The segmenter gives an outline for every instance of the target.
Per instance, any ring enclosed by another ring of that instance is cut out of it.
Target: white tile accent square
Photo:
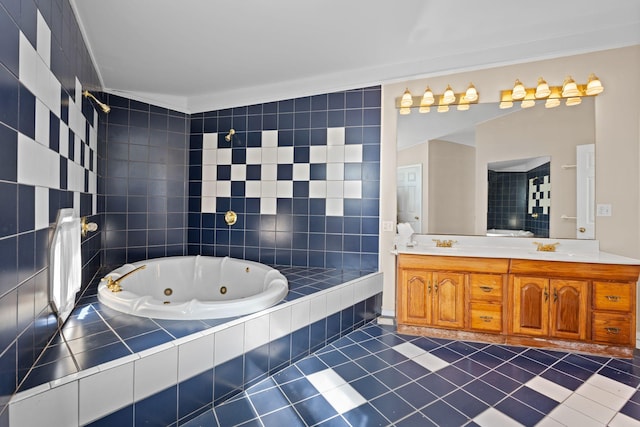
[[[73,193],[73,207],[75,216],[78,217],[80,216],[80,193],[81,192],[77,191]]]
[[[327,181],[327,198],[338,198],[342,199],[344,195],[344,182],[342,181]]]
[[[275,215],[277,212],[277,199],[274,197],[262,197],[260,201],[260,213],[262,214]]]
[[[618,413],[610,422],[607,427],[640,427],[640,421],[634,419],[622,413]]]
[[[36,43],[37,51],[39,55],[47,66],[50,68],[51,60],[51,31],[46,23],[39,10],[37,13],[37,28]]]
[[[321,164],[327,162],[327,146],[310,146],[310,164]]]
[[[635,391],[633,388],[624,384],[607,377],[598,374],[594,374],[585,382],[587,383],[607,391],[611,393],[624,398],[627,399],[631,397]]]
[[[450,363],[440,358],[429,353],[424,352],[426,353],[419,355],[412,359],[415,362],[428,369],[433,372],[437,371],[450,365]]]
[[[342,181],[344,178],[344,163],[330,163],[326,165],[326,173],[327,181]]]
[[[213,149],[204,149],[202,153],[202,164],[205,165],[216,165],[217,163],[217,150]]]
[[[291,316],[291,326],[292,332],[302,327],[309,325],[310,307],[310,300],[303,300],[291,306],[292,313]]]
[[[183,381],[208,370],[214,368],[214,335],[210,334],[182,343],[178,347],[178,382]]]
[[[292,332],[291,325],[291,306],[284,306],[278,310],[274,311],[269,314],[270,318],[269,325],[269,336],[271,341],[282,337]]]
[[[203,195],[201,203],[201,212],[206,213],[215,213],[216,211],[216,198],[214,197],[204,197]]]
[[[35,189],[35,230],[38,230],[49,227],[49,192],[47,188],[36,186]]]
[[[67,161],[67,170],[68,176],[67,181],[68,189],[74,191],[84,191],[84,168],[79,165],[79,164],[72,161]]]
[[[82,87],[81,83],[77,77],[75,77],[75,100],[74,100],[76,104],[81,105],[82,97]]]
[[[322,294],[314,297],[310,300],[309,322],[310,324],[320,320],[327,316],[327,305],[326,294]]]
[[[277,165],[275,164],[263,164],[261,167],[261,180],[264,181],[276,181],[277,179]]]
[[[277,164],[278,162],[278,148],[276,147],[271,147],[267,148],[262,148],[262,166],[264,169],[264,165],[271,164]]]
[[[215,335],[214,361],[216,366],[228,361],[243,354],[244,346],[245,323],[241,323],[216,332]]]
[[[572,391],[558,384],[541,377],[535,376],[524,385],[558,402],[562,402],[563,401],[572,394]]]
[[[51,188],[59,188],[60,163],[58,154],[24,135],[20,133],[18,135],[18,159],[17,172],[18,182],[31,185],[38,185]]]
[[[69,129],[64,122],[60,121],[59,149],[59,154],[64,157],[68,158],[68,153],[69,133]],[[98,164],[94,162],[94,166]],[[97,171],[97,165],[96,168]]]
[[[327,146],[327,163],[344,163],[345,159],[345,151],[344,146]]]
[[[581,385],[575,392],[577,394],[586,397],[599,403],[611,409],[616,411],[620,410],[634,393],[633,389],[629,396],[625,397],[622,397],[586,382]]]
[[[231,182],[229,181],[217,181],[216,184],[216,193],[217,197],[230,197],[231,195]]]
[[[334,290],[326,293],[326,298],[327,316],[337,312],[342,309],[341,305],[340,294],[339,290]]]
[[[310,181],[310,164],[306,163],[294,163],[293,168],[293,181]]]
[[[411,359],[416,357],[427,352],[425,350],[409,342],[404,342],[406,343],[399,344],[391,348],[406,357]]]
[[[327,145],[330,146],[341,145],[345,145],[345,127],[337,127],[335,128],[327,128]]]
[[[323,393],[346,384],[346,381],[338,374],[333,370],[333,369],[329,368],[324,370],[316,372],[306,376],[306,379],[316,388],[318,392]]]
[[[80,159],[82,147],[83,145],[82,140],[80,134],[77,133],[73,136],[75,136],[74,143],[74,162],[79,165],[80,165]]]
[[[216,150],[218,145],[217,141],[218,139],[218,134],[216,133],[206,133],[204,134],[203,135],[203,150]]]
[[[134,385],[134,363],[132,362],[116,366],[79,380],[79,424],[84,425],[103,417],[121,408],[133,403]],[[99,396],[108,396],[108,398],[96,398]]]
[[[342,198],[326,198],[326,216],[343,216],[344,209],[343,200]]]
[[[483,427],[494,427],[498,426],[503,427],[521,427],[522,425],[513,419],[501,412],[492,407],[486,410],[474,418],[473,421],[477,424]]]
[[[246,178],[246,165],[244,164],[232,164],[231,167],[231,180],[234,181],[244,181]]]
[[[567,427],[554,419],[547,416],[535,425],[537,426],[535,427]]]
[[[217,169],[215,165],[204,165],[202,168],[202,177],[203,181],[216,181],[217,177]]]
[[[277,196],[277,181],[264,181],[264,179],[261,183],[261,197],[266,198],[276,198]]]
[[[262,149],[258,147],[250,147],[246,149],[246,164],[261,164],[262,160]]]
[[[355,145],[345,145],[345,153],[344,158],[345,162],[349,162],[358,163],[362,162],[363,150],[363,146],[359,144]]]
[[[327,181],[309,181],[309,198],[325,198],[327,194]]]
[[[50,113],[48,108],[38,99],[36,99],[35,120],[36,120],[35,127],[35,140],[39,143],[46,147],[49,147],[49,143],[50,123]]]
[[[79,425],[78,414],[79,410],[78,405],[78,401],[79,393],[77,380],[63,385],[56,387],[22,400],[10,403],[8,420],[10,426],[74,426]]]
[[[278,141],[278,131],[276,130],[265,130],[267,131],[262,131],[262,139],[261,143],[262,147],[277,147]]]
[[[149,354],[135,361],[134,370],[134,397],[135,401],[141,400],[177,383],[178,347],[171,347],[152,354]]]
[[[24,34],[20,31],[19,38],[19,80],[31,91],[35,94],[37,86],[37,71],[38,55],[36,51]]]
[[[344,198],[357,199],[362,199],[362,185],[361,181],[344,181]]]
[[[220,165],[231,165],[232,163],[232,150],[229,148],[224,148],[222,149],[218,149],[217,152],[217,164]]]
[[[250,198],[259,198],[261,195],[261,182],[259,181],[246,181],[245,186],[245,197]]]
[[[588,416],[581,413],[570,407],[563,404],[560,404],[549,413],[547,416],[561,423],[566,426],[595,427],[603,427],[603,424]]]
[[[245,323],[244,351],[247,352],[259,347],[269,342],[269,332],[270,318],[269,313],[249,320],[248,319]]]
[[[605,424],[612,419],[616,412],[613,410],[604,406],[599,403],[578,394],[574,393],[564,401],[561,405],[565,405],[578,411],[584,415],[591,417],[601,423]]]
[[[292,147],[278,147],[277,162],[280,164],[292,164],[294,159],[294,148]]]
[[[292,198],[293,196],[293,181],[277,181],[277,197],[280,198]]]
[[[348,384],[341,385],[342,386],[329,390],[322,394],[322,395],[340,415],[366,403],[366,399],[356,391],[353,387]]]

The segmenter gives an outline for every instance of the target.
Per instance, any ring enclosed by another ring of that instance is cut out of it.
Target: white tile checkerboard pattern
[[[345,127],[327,128],[327,145],[309,147],[309,163],[294,163],[294,147],[278,147],[278,131],[262,131],[262,147],[247,147],[246,152],[246,160],[244,164],[232,164],[232,148],[218,148],[218,133],[203,134],[202,170],[202,201],[201,212],[206,213],[216,213],[216,197],[231,197],[231,181],[245,181],[245,198],[260,198],[260,214],[276,214],[277,198],[293,198],[294,181],[309,182],[309,198],[326,199],[326,216],[342,216],[344,211],[344,199],[362,199],[362,180],[344,180],[344,163],[362,163],[363,149],[361,144],[345,145]],[[326,180],[310,180],[310,164],[326,164]],[[292,165],[292,180],[277,180],[278,165]],[[261,165],[261,179],[246,181],[247,165]],[[217,165],[231,165],[231,179],[222,181],[217,178]]]
[[[543,207],[543,214],[549,214],[550,204],[550,193],[551,189],[550,176],[546,175],[542,178],[542,182],[537,182],[540,180],[535,178],[529,179],[528,212],[529,214],[533,213],[533,207]]]
[[[19,132],[17,175],[18,183],[36,186],[35,210],[36,214],[36,229],[49,227],[49,202],[47,189],[62,189],[74,192],[74,208],[79,212],[79,193],[84,192],[92,193],[92,215],[97,213],[97,134],[98,116],[94,113],[93,123],[88,123],[82,112],[82,86],[77,77],[75,83],[75,96],[68,99],[68,119],[66,125],[62,119],[62,86],[50,69],[51,59],[51,32],[40,12],[37,12],[37,46],[35,48],[21,31],[19,39],[19,80],[35,97],[35,140]],[[50,148],[52,120],[59,121],[59,151]],[[66,189],[61,182],[61,155],[66,161]],[[69,136],[74,138],[73,142],[74,152],[69,154]],[[88,186],[85,188],[85,172],[88,176]],[[80,161],[84,154],[84,167]]]

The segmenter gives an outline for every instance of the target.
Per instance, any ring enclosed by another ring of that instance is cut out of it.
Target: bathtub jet
[[[98,300],[109,308],[128,314],[159,319],[180,320],[191,320],[233,317],[257,312],[277,304],[285,298],[289,289],[287,279],[277,270],[260,263],[226,257],[210,257],[197,255],[161,258],[124,265],[108,273],[98,286]],[[118,286],[114,287],[113,282],[117,282]]]

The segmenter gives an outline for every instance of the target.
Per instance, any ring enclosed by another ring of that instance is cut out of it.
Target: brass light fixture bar
[[[468,110],[471,104],[477,104],[479,100],[479,95],[472,82],[464,93],[456,93],[449,84],[442,94],[434,94],[428,85],[422,96],[413,96],[407,88],[401,97],[396,98],[396,108],[398,108],[401,115],[411,114],[411,108],[419,108],[419,113],[427,113],[431,111],[431,107],[436,107],[438,112],[447,112],[451,106],[456,106],[459,111]]]
[[[586,84],[577,84],[571,76],[567,76],[561,86],[550,86],[541,76],[538,80],[537,86],[533,88],[526,88],[520,80],[516,79],[512,89],[504,90],[500,91],[500,109],[507,109],[513,107],[514,102],[520,102],[521,108],[527,108],[535,106],[537,100],[545,102],[545,108],[553,108],[559,106],[562,100],[565,100],[565,105],[570,106],[579,105],[584,97],[596,96],[603,92],[604,88],[600,80],[596,75],[591,73]]]

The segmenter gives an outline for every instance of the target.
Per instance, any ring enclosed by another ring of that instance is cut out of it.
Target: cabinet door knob
[[[585,227],[581,227],[577,230],[581,233],[585,233],[586,232],[586,228]]]

